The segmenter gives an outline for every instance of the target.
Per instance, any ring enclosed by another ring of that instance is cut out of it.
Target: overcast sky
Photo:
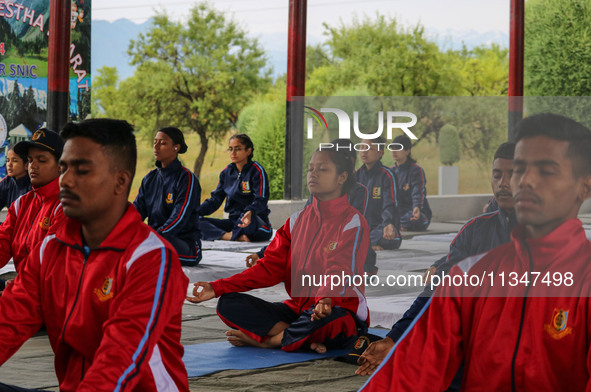
[[[471,30],[482,32],[497,30],[508,34],[509,26],[509,0],[365,0],[361,1],[343,0],[308,0],[307,26],[309,40],[314,41],[321,40],[324,29],[321,24],[326,23],[332,26],[338,25],[341,20],[347,24],[355,15],[360,16],[367,15],[371,17],[378,13],[393,16],[406,25],[413,25],[419,22],[430,30],[435,30],[442,33],[448,30],[462,31]],[[211,2],[215,7],[232,15],[238,21],[254,36],[262,34],[287,33],[288,8],[289,0],[258,0],[254,1],[240,0],[217,0]],[[137,23],[141,23],[155,14],[157,10],[165,10],[173,19],[180,20],[185,19],[191,6],[196,1],[170,0],[166,1],[156,0],[93,0],[93,19],[112,21],[122,18],[130,19]]]

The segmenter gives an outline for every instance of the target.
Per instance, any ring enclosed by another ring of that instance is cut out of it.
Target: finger
[[[200,302],[197,297],[192,297],[186,296],[186,300],[193,303],[198,303]]]

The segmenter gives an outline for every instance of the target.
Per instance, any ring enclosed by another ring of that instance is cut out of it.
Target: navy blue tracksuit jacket
[[[420,166],[408,159],[404,164],[400,165],[396,164],[392,169],[396,177],[398,188],[397,196],[398,206],[400,213],[400,218],[402,226],[414,230],[422,230],[426,229],[431,220],[432,214],[427,198],[426,181],[424,170]],[[421,219],[418,221],[410,221],[414,207],[419,207],[421,211]]]
[[[482,214],[471,219],[466,223],[458,233],[450,245],[450,249],[448,255],[434,263],[437,268],[437,273],[448,272],[452,266],[468,257],[483,253],[510,241],[510,233],[517,223],[514,211],[509,216],[500,210],[496,211]],[[396,342],[405,331],[427,302],[432,293],[427,287],[405,313],[401,319],[395,324],[387,336],[391,338]]]
[[[209,215],[216,211],[227,198],[224,210],[229,214],[230,221],[240,219],[240,215],[249,210],[255,215],[268,222],[268,216],[270,212],[267,205],[270,197],[269,187],[267,174],[261,165],[255,161],[251,161],[246,164],[240,173],[233,163],[227,166],[220,174],[218,185],[216,189],[211,193],[211,197],[203,202],[198,210],[199,215],[204,216]]]
[[[0,182],[0,209],[5,207],[9,207],[18,197],[32,190],[32,188],[29,176],[27,174],[22,177],[18,179],[10,176],[5,176]]]
[[[198,226],[199,218],[196,211],[200,201],[201,189],[199,182],[193,173],[182,165],[178,159],[162,169],[157,161],[157,168],[149,172],[143,179],[137,196],[135,200],[134,205],[143,219],[148,218],[148,225],[154,229],[171,243],[176,249],[182,264],[187,265],[195,265],[201,258],[200,241],[201,237]]]
[[[368,223],[370,231],[370,242],[372,246],[378,245],[385,249],[396,249],[400,247],[401,240],[400,229],[400,216],[398,211],[396,181],[392,172],[379,161],[372,168],[368,170],[365,165],[356,171],[356,180],[367,188],[369,193],[367,210],[364,215]],[[383,228],[389,224],[395,225],[396,239],[388,240],[383,238]]]

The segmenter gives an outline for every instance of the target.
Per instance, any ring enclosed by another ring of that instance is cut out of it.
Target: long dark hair
[[[407,160],[411,163],[416,163],[416,161],[412,156],[412,151],[411,153],[412,146],[412,142],[410,138],[406,135],[404,134],[405,135],[400,135],[396,137],[393,139],[393,143],[397,143],[403,146],[403,150],[409,151],[409,156],[408,154]]]
[[[22,159],[24,165],[28,163],[28,159],[27,155],[22,155],[15,152],[17,151],[14,151],[14,146],[15,148],[16,143],[11,143],[8,148],[7,151],[12,151]]]
[[[244,134],[236,134],[232,136],[231,136],[229,140],[230,141],[237,138],[240,143],[240,144],[244,145],[246,149],[250,148],[251,152],[248,157],[248,162],[252,161],[253,154],[254,150],[254,146],[252,141],[248,135]]]
[[[336,139],[331,141],[332,147],[319,149],[315,150],[318,151],[327,152],[331,161],[336,165],[337,174],[347,173],[347,179],[343,186],[343,194],[347,193],[353,189],[356,183],[354,174],[356,158],[356,153],[350,140],[346,139]]]

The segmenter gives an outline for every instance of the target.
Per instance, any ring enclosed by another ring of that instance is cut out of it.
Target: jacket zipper
[[[29,230],[28,231],[24,242],[25,250],[27,254],[30,252],[27,245],[28,238],[30,233],[31,233],[37,217],[42,209],[43,205],[43,200],[41,197],[41,204],[39,209],[36,213],[33,219]],[[37,197],[37,195],[34,196]]]
[[[528,253],[529,259],[529,270],[528,281],[523,301],[521,314],[518,334],[517,339],[515,346],[512,360],[511,365],[511,383],[512,391],[516,392],[515,368],[516,362],[516,358],[518,353],[524,322],[527,300],[527,296],[530,288],[531,278],[531,274],[533,270],[533,259],[530,248],[524,239],[523,244],[526,249]]]
[[[307,263],[311,250],[316,239],[321,230],[323,221],[322,216],[319,211],[320,220],[320,224],[318,230],[314,236],[311,243],[307,253],[306,256],[304,264],[302,268],[302,273],[303,275],[305,271],[305,267]],[[306,301],[300,306],[300,310],[299,312],[301,315],[303,308],[303,307]],[[308,299],[310,298],[309,296],[311,288],[311,286],[308,293]]]
[[[62,340],[64,340],[65,336],[65,332],[69,321],[73,313],[79,297],[82,282],[84,274],[86,263],[90,254],[90,250],[88,246],[84,246],[82,250],[84,255],[84,259],[83,266],[80,276],[79,282],[75,298],[75,300],[72,306],[70,313],[67,318],[62,331]]]

